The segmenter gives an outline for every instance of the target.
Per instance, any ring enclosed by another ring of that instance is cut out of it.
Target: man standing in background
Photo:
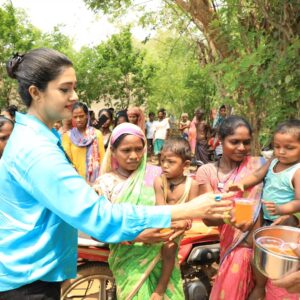
[[[164,144],[165,139],[167,139],[169,132],[170,127],[168,118],[165,118],[166,114],[165,109],[160,109],[158,112],[158,122],[157,120],[154,126],[154,133],[153,137],[154,143],[154,155],[159,156],[162,148]]]

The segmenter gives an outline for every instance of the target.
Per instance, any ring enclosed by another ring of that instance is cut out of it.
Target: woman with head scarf
[[[144,112],[138,107],[132,107],[128,109],[127,114],[129,121],[129,122],[138,126],[145,132],[145,119]]]
[[[93,127],[89,123],[89,111],[87,105],[81,102],[77,102],[72,109],[72,117],[75,127],[73,128],[62,136],[62,144],[71,161],[78,172],[87,182],[92,184],[99,175],[100,165],[104,155],[104,149],[103,138],[101,132]]]
[[[147,164],[147,155],[146,138],[144,133],[138,126],[128,123],[123,123],[115,128],[112,133],[109,147],[105,155],[101,169],[101,175],[97,181],[96,189],[107,197],[112,203],[130,203],[136,205],[155,205],[155,192],[153,186],[154,178],[161,174],[161,170],[159,167]],[[161,255],[161,250],[162,244],[146,245],[142,243],[126,244],[110,244],[110,253],[109,264],[116,281],[117,289],[118,299],[150,299],[156,288],[161,275],[162,262]],[[182,285],[180,271],[177,263],[171,275],[168,287],[165,295],[171,299],[184,299],[183,289]]]

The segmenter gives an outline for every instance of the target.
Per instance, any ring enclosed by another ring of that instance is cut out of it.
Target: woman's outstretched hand
[[[228,193],[218,194],[211,193],[207,193],[197,197],[190,202],[192,204],[195,206],[195,212],[193,213],[199,214],[198,217],[203,218],[201,217],[206,217],[208,216],[216,218],[223,218],[224,214],[231,211],[233,207],[232,201],[230,200],[225,200],[229,198],[230,198],[234,195],[233,191]],[[215,200],[219,197],[222,198],[219,200]]]
[[[223,218],[224,213],[229,212],[232,208],[232,200],[225,200],[232,197],[235,194],[232,192],[226,193],[217,195],[212,193],[207,193],[197,197],[189,202],[184,204],[174,205],[171,206],[172,220],[200,218],[208,217],[219,218]]]

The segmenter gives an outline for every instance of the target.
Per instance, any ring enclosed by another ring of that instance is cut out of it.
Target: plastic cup
[[[236,198],[234,199],[235,203],[235,215],[236,223],[251,222],[253,218],[254,212],[254,203],[255,203],[253,199],[240,198]]]

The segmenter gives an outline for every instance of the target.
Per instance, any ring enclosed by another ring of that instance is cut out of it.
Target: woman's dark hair
[[[228,136],[233,135],[235,131],[238,127],[246,127],[249,131],[250,136],[252,136],[252,129],[248,121],[242,117],[241,116],[237,116],[233,115],[228,117],[222,122],[222,123],[219,129],[219,135],[221,139],[222,140],[223,140]]]
[[[190,146],[188,141],[185,139],[181,137],[173,137],[166,140],[162,149],[161,152],[169,151],[173,153],[177,156],[181,158],[183,162],[188,161],[186,160],[191,160],[192,155]]]
[[[89,111],[88,107],[85,103],[81,102],[76,102],[72,107],[72,112],[76,109],[81,108],[88,117],[89,115]]]
[[[117,111],[116,115],[114,127],[116,127],[118,124],[119,117],[120,118],[122,117],[125,118],[126,122],[129,122],[127,114],[127,110],[122,110],[118,112]]]
[[[108,109],[104,108],[100,110],[98,114],[98,120],[102,114],[102,113],[106,113],[112,121],[113,119],[113,113],[111,109]]]
[[[73,65],[71,61],[63,54],[55,50],[46,48],[38,48],[40,49],[35,49],[23,55],[16,54],[7,62],[6,67],[8,75],[13,79],[17,79],[19,86],[18,90],[24,104],[28,107],[31,105],[32,98],[29,92],[29,88],[31,85],[36,86],[39,90],[44,91],[47,87],[48,83],[58,77],[65,68]]]
[[[11,120],[3,116],[0,116],[0,130],[1,132],[1,128],[5,125],[3,124],[9,123],[13,128],[14,126],[14,122]]]
[[[287,134],[293,135],[297,140],[298,141],[300,141],[300,120],[298,119],[290,119],[292,120],[288,120],[278,125],[274,133],[274,135],[278,133]]]
[[[126,136],[131,135],[127,133],[125,133],[121,135],[113,142],[115,143],[111,144],[111,146],[113,150],[117,149],[122,141]],[[143,146],[145,145],[144,141],[145,140],[141,139]]]
[[[12,117],[11,118],[15,119],[16,111],[17,113],[18,109],[15,105],[10,105],[2,110],[6,111],[4,112],[10,113],[8,114]]]

